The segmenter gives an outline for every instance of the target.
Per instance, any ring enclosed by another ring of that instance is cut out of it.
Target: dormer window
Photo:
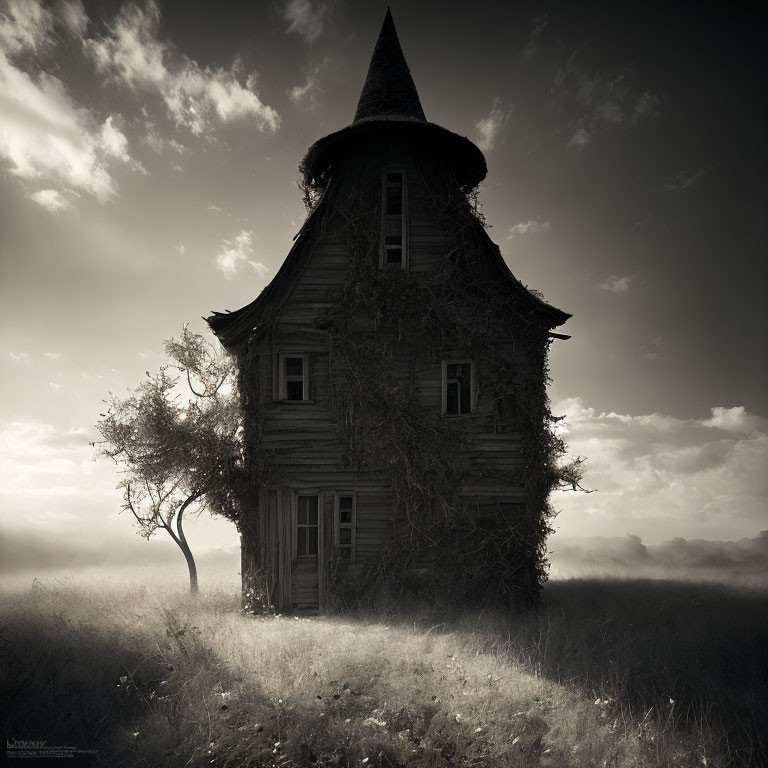
[[[383,213],[382,234],[381,267],[387,267],[391,266],[405,268],[407,263],[407,188],[405,171],[397,169],[387,169],[384,174],[383,181],[383,202],[382,207]]]
[[[469,413],[473,410],[475,395],[474,372],[474,362],[470,360],[444,360],[442,364],[442,414],[447,415],[457,415]]]
[[[290,354],[279,354],[279,400],[301,401],[309,399],[308,384],[308,355]]]

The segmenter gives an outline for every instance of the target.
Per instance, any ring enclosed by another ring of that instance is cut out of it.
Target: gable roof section
[[[205,320],[225,347],[233,350],[261,331],[276,317],[280,309],[289,298],[301,275],[308,264],[315,246],[324,229],[324,225],[331,205],[331,194],[325,194],[302,227],[285,261],[273,279],[253,302],[233,312],[215,312]],[[505,284],[523,302],[530,306],[530,310],[540,325],[550,329],[563,324],[571,315],[545,302],[529,291],[513,274],[502,257],[499,248],[478,221],[476,225],[478,231],[485,264],[487,268],[485,278]]]
[[[256,331],[267,324],[288,297],[308,262],[313,247],[320,233],[328,205],[329,195],[324,195],[302,226],[286,259],[273,279],[251,303],[233,312],[215,312],[205,319],[215,334],[226,348],[232,350],[242,344]]]

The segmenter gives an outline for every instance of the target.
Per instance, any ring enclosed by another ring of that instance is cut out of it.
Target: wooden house
[[[246,464],[254,489],[241,514],[243,588],[247,603],[261,600],[281,611],[321,611],[336,601],[353,601],[377,584],[413,588],[470,602],[491,597],[533,597],[542,580],[548,494],[556,479],[555,459],[561,447],[549,427],[546,356],[553,330],[569,317],[523,286],[510,272],[476,210],[476,188],[487,172],[484,156],[470,140],[427,121],[388,10],[378,39],[352,125],[315,142],[301,164],[309,214],[280,270],[255,301],[235,312],[215,313],[207,320],[221,342],[238,360],[245,430]]]

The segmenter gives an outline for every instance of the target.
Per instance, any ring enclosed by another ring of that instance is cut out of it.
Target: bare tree
[[[117,486],[123,491],[123,508],[132,514],[143,536],[148,539],[159,529],[165,530],[179,547],[187,560],[191,592],[198,592],[197,568],[183,529],[184,516],[191,510],[198,514],[206,509],[236,522],[238,518],[237,487],[243,481],[241,423],[233,360],[218,351],[201,336],[191,332],[185,327],[180,338],[165,341],[165,350],[170,360],[122,399],[110,393],[106,411],[96,426],[104,440],[99,443],[99,455],[112,458],[125,476]]]

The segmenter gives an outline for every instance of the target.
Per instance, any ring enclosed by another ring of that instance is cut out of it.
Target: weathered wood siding
[[[262,567],[273,575],[280,609],[312,610],[323,607],[329,565],[333,558],[333,502],[337,492],[357,493],[356,561],[339,569],[348,579],[358,573],[367,559],[395,534],[396,526],[390,481],[385,471],[357,473],[344,466],[344,443],[331,407],[334,362],[327,332],[318,327],[346,278],[349,266],[345,217],[338,211],[330,214],[291,293],[279,310],[279,319],[269,331],[260,335],[241,358],[249,388],[246,420],[258,425],[258,450],[268,454],[275,488],[260,493],[258,515]],[[383,169],[388,165],[405,169],[407,178],[409,271],[429,280],[445,256],[448,240],[441,226],[437,202],[441,186],[423,162],[417,162],[410,148],[395,138],[349,160],[349,166],[356,169],[357,179],[345,178],[352,190],[379,189]],[[476,406],[471,414],[445,417],[459,421],[468,438],[467,454],[475,466],[510,474],[522,466],[522,435],[497,422],[492,396],[484,385],[482,365],[476,367]],[[423,409],[439,416],[442,404],[442,359],[472,358],[472,351],[421,341],[403,342],[394,357],[391,378],[413,380]],[[321,493],[322,535],[319,560],[294,559],[290,550],[295,522],[291,514],[291,493]],[[302,402],[278,401],[278,362],[280,353],[309,355],[309,400]],[[464,499],[524,499],[522,488],[509,482],[490,481],[461,489]],[[508,329],[498,326],[499,348],[509,350],[520,377],[543,375],[531,367],[528,352],[520,341],[509,338]]]

